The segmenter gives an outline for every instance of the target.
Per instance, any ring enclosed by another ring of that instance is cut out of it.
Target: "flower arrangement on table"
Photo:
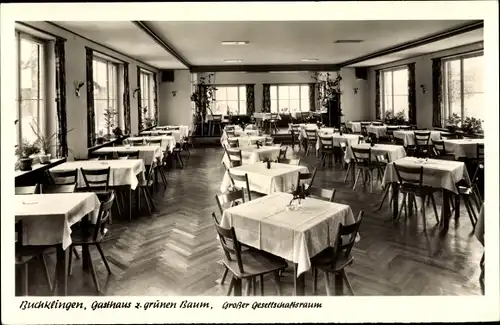
[[[307,192],[303,183],[302,185],[298,185],[292,192],[293,197],[292,199],[287,206],[290,210],[295,210],[301,204],[301,200],[305,199],[307,195]],[[293,204],[296,203],[295,205]]]
[[[257,149],[258,149],[263,146],[262,141],[256,141],[256,143]]]
[[[371,148],[372,147],[378,142],[378,138],[377,137],[374,133],[370,133],[365,141],[366,143],[370,143]]]
[[[267,165],[267,169],[271,169],[271,164],[272,160],[268,157],[265,157],[262,161],[266,163]]]

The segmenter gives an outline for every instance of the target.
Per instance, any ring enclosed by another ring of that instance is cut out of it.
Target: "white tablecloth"
[[[279,145],[275,146],[263,146],[259,148],[255,147],[233,148],[236,149],[240,149],[242,156],[242,164],[244,165],[253,164],[262,161],[266,158],[273,161],[277,161],[279,157],[280,150],[280,146]],[[226,153],[224,153],[222,163],[227,167],[229,167],[229,159]]]
[[[145,165],[149,166],[153,164],[156,158],[161,158],[163,154],[162,149],[159,145],[143,145],[141,146],[129,146],[131,147],[126,146],[104,147],[99,149],[94,152],[97,153],[109,153],[118,152],[122,153],[133,152],[139,151],[139,159],[143,160]]]
[[[402,130],[398,130],[393,132],[393,134],[394,138],[398,138],[403,140],[405,146],[411,145],[415,145],[415,138],[414,133],[415,131]],[[430,131],[430,137],[429,144],[432,144],[432,140],[440,140],[441,138],[441,132],[439,131]],[[426,130],[417,131],[418,132],[426,132]]]
[[[172,126],[174,125],[168,125],[166,126],[159,126],[154,129],[157,130],[165,130],[165,131],[169,130],[178,129],[180,132],[180,136],[183,137],[187,137],[189,133],[189,127],[184,125]]]
[[[368,133],[373,133],[375,134],[377,138],[386,136],[387,126],[383,125],[382,126],[374,125],[370,125],[366,128]]]
[[[329,133],[325,135],[320,133],[321,138],[322,137],[331,137],[333,140],[333,145],[336,146],[340,146],[341,141],[342,142],[346,142],[348,147],[355,144],[358,144],[360,135],[343,133],[341,136],[340,133],[335,133],[331,134]],[[320,149],[322,145],[319,136],[318,137],[316,145],[316,149],[318,150]]]
[[[477,158],[477,144],[484,144],[484,139],[457,139],[455,140],[444,140],[444,143],[446,151],[454,154],[457,159],[462,157],[473,158]]]
[[[161,140],[161,150],[163,151],[167,151],[172,152],[173,148],[175,148],[176,142],[175,138],[173,136],[161,135],[159,136],[147,136],[139,137],[129,137],[128,140],[134,141],[143,141],[146,145],[149,140]]]
[[[253,116],[256,120],[257,119],[264,121],[270,119],[271,119],[271,113],[267,113],[257,112],[253,114]],[[281,120],[281,116],[278,114],[276,118],[279,120]]]
[[[243,136],[239,137],[235,137],[230,139],[238,139],[239,147],[251,147],[251,146],[255,145],[256,141],[261,141],[263,145],[265,142],[266,137],[264,136]],[[227,143],[227,142],[228,141],[224,142]]]
[[[238,241],[245,244],[291,261],[298,264],[297,275],[307,272],[311,267],[310,259],[328,247],[334,246],[339,224],[347,225],[355,222],[351,208],[346,205],[309,198],[303,199],[299,210],[289,211],[284,207],[289,203],[293,196],[287,193],[275,193],[225,210],[221,222],[221,226],[227,228],[234,227]]]
[[[62,193],[58,194],[45,194],[23,195],[15,195],[14,200],[15,214],[16,220],[22,219],[23,228],[22,231],[23,245],[52,245],[61,243],[64,250],[72,243],[71,238],[71,226],[80,220],[89,213],[91,214],[91,222],[96,223],[100,204],[99,200],[95,193]]]
[[[246,173],[248,177],[250,190],[258,193],[269,194],[275,192],[286,192],[291,191],[296,187],[299,172],[303,173],[307,173],[308,171],[307,167],[287,164],[275,163],[271,163],[271,169],[267,169],[267,163],[258,163],[231,168],[231,173],[238,175],[243,175]],[[232,186],[231,181],[228,173],[226,171],[221,186],[221,192],[225,192]],[[246,185],[241,183],[236,182],[236,186],[246,188]]]
[[[418,159],[414,157],[406,157],[390,163],[389,163],[385,170],[383,181],[384,184],[395,182],[399,182],[393,163],[403,166],[415,167],[424,166],[423,185],[438,188],[442,188],[458,194],[456,183],[463,179],[469,184],[470,184],[469,176],[465,165],[463,162],[433,159]]]
[[[174,137],[177,142],[180,142],[181,140],[181,131],[179,130],[158,130],[154,131],[144,131],[140,132],[141,137],[142,136],[161,135],[169,135],[169,134]]]
[[[346,127],[352,129],[352,131],[356,133],[360,133],[361,131],[361,123],[367,123],[369,124],[373,122],[371,121],[365,121],[361,122],[361,121],[356,122],[348,121],[349,122],[345,122]]]
[[[109,186],[124,186],[129,185],[132,189],[136,188],[140,179],[144,179],[145,166],[142,159],[129,159],[125,160],[118,160],[96,161],[86,160],[88,161],[76,161],[66,162],[49,169],[52,171],[70,171],[78,168],[78,187],[85,187],[85,183],[80,168],[87,169],[105,169],[110,167],[110,171]]]
[[[365,149],[371,148],[372,152],[372,160],[374,161],[376,160],[375,156],[377,155],[388,154],[389,161],[394,161],[406,157],[406,152],[403,146],[397,145],[381,144],[377,144],[372,147],[367,143],[363,143],[361,144],[357,144],[349,146],[347,148],[344,159],[346,163],[347,162],[354,158],[352,148]]]

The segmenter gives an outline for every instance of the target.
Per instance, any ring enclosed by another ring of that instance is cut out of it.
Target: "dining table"
[[[259,147],[255,146],[239,148],[231,148],[233,149],[237,149],[241,150],[242,162],[243,165],[252,164],[266,160],[268,160],[277,162],[279,157],[280,151],[280,145],[275,145],[273,146],[261,146]],[[230,162],[226,152],[225,152],[223,157],[222,162],[226,167],[230,167]]]
[[[392,184],[393,196],[393,219],[397,219],[399,202],[398,198],[399,188],[399,181],[394,164],[398,166],[413,167],[423,167],[423,174],[422,185],[439,189],[441,189],[443,194],[443,202],[440,222],[444,233],[448,232],[451,215],[450,202],[452,198],[459,193],[457,186],[457,182],[464,181],[467,185],[471,184],[468,172],[464,162],[436,159],[427,159],[411,157],[405,157],[389,163],[388,163],[385,169],[383,180],[383,184]],[[455,209],[455,218],[458,219],[459,209]]]
[[[294,190],[298,181],[298,173],[308,173],[308,168],[304,166],[279,163],[274,162],[270,164],[270,169],[267,168],[267,163],[261,162],[257,162],[257,163],[230,168],[231,173],[238,175],[243,175],[247,173],[250,191],[256,192],[264,194],[269,194],[275,192],[288,192]],[[228,171],[226,171],[222,181],[220,190],[223,193],[227,191],[232,187],[232,183]],[[246,184],[235,181],[237,187],[241,187],[246,188]]]
[[[432,130],[431,131],[427,130],[395,130],[393,133],[394,138],[400,139],[403,140],[404,146],[412,146],[416,144],[415,141],[415,132],[430,132],[429,144],[432,145],[432,140],[437,141],[437,140],[441,140],[441,132]]]
[[[160,146],[162,151],[166,151],[171,152],[175,148],[176,142],[175,138],[172,136],[164,135],[161,135],[157,136],[135,136],[127,138],[126,140],[135,141],[142,141],[144,145],[145,144],[148,144],[149,141],[160,141]]]
[[[228,139],[237,139],[238,141],[238,146],[241,147],[250,147],[254,145],[258,142],[260,142],[264,145],[266,138],[266,136],[252,135],[241,135],[243,136],[231,137],[230,137],[226,139],[222,142],[222,144],[227,146],[228,142]]]
[[[484,139],[451,139],[449,140],[443,140],[445,147],[446,151],[450,153],[454,154],[456,159],[463,158],[477,158],[477,148],[479,144],[484,144]]]
[[[181,142],[182,139],[180,130],[149,130],[147,131],[142,131],[138,134],[141,136],[149,136],[166,135],[170,135],[174,137],[176,141],[177,142]]]
[[[22,245],[37,246],[55,246],[57,262],[56,265],[56,282],[58,295],[67,296],[67,273],[69,258],[69,249],[72,243],[71,234],[71,226],[82,220],[83,218],[88,217],[90,222],[94,224],[97,222],[97,218],[100,205],[99,199],[95,193],[89,192],[82,192],[78,193],[59,193],[49,194],[15,195],[13,201],[15,217],[16,222],[21,220]],[[85,259],[91,256],[84,254]]]
[[[322,143],[320,137],[331,138],[333,141],[333,146],[339,147],[341,142],[345,142],[347,146],[351,146],[359,143],[361,135],[344,133],[340,134],[339,132],[329,133],[331,132],[324,132],[322,128],[318,133],[318,135],[316,145],[316,150],[318,151],[322,148]]]
[[[139,159],[143,159],[145,166],[150,166],[154,164],[157,159],[162,157],[163,155],[162,147],[159,145],[141,145],[135,146],[126,145],[122,146],[104,147],[94,151],[94,153],[99,154],[121,153],[124,154],[128,153],[139,152]]]
[[[180,135],[180,137],[187,137],[189,134],[189,127],[185,125],[167,125],[165,126],[158,126],[153,130],[168,131],[179,131]]]
[[[340,223],[344,225],[355,223],[355,219],[350,206],[307,197],[299,205],[290,204],[293,197],[290,193],[276,192],[266,196],[237,205],[225,210],[220,223],[223,228],[234,228],[237,240],[241,243],[272,254],[294,263],[294,290],[297,297],[305,294],[305,285],[304,274],[311,269],[311,258],[329,247],[334,247]],[[241,295],[241,283],[235,283],[235,295]]]

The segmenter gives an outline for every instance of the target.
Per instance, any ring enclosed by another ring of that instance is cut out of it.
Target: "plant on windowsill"
[[[119,127],[117,127],[112,130],[112,131],[116,139],[117,139],[116,144],[122,144],[123,142],[123,132],[121,128]]]
[[[457,113],[453,113],[446,121],[446,127],[449,131],[453,133],[457,131],[459,129],[461,122],[461,117]]]
[[[16,151],[16,155],[20,157],[19,163],[20,161],[19,169],[22,171],[28,171],[32,169],[33,156],[39,153],[41,148],[37,145],[36,141],[32,143],[25,139],[23,139],[22,144],[22,146],[17,148]]]
[[[395,125],[394,121],[395,117],[393,116],[392,112],[388,111],[386,111],[384,117],[384,123],[387,125]]]
[[[404,125],[408,123],[408,122],[403,111],[399,111],[394,117],[393,120],[393,124],[396,125]]]
[[[111,140],[111,131],[112,129],[115,125],[115,120],[117,113],[117,111],[112,109],[113,108],[108,107],[104,112],[105,127],[107,132],[107,134],[103,138],[107,141]]]
[[[147,129],[151,128],[155,126],[155,122],[154,118],[150,118],[148,112],[148,108],[147,106],[142,109],[143,115],[143,121],[142,125],[143,129]]]
[[[96,138],[96,144],[99,145],[104,143],[104,130],[102,129],[100,129]]]
[[[475,117],[467,117],[462,124],[461,129],[465,134],[472,134],[481,133],[482,131],[482,120],[474,118]]]
[[[43,135],[43,133],[39,131],[36,125],[36,122],[32,121],[30,124],[30,127],[33,133],[36,135],[37,139],[35,143],[41,150],[38,156],[39,160],[41,164],[50,164],[51,153],[50,152],[52,148],[56,147],[55,142],[56,137],[57,139],[57,131],[48,136]],[[65,136],[74,129],[66,130]]]

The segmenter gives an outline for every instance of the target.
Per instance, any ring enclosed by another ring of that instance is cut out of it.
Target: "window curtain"
[[[271,111],[271,107],[270,88],[270,84],[263,84],[263,95],[262,112],[269,112]]]
[[[65,63],[65,41],[58,38],[55,42],[55,65],[56,73],[55,77],[56,85],[56,106],[58,121],[58,139],[57,155],[60,157],[67,157],[68,153],[67,136],[67,124],[66,101],[66,86]]]
[[[131,125],[130,104],[130,91],[129,70],[129,64],[125,62],[124,65],[124,91],[123,95],[124,115],[124,123],[125,129],[124,134],[130,134],[131,132]]]
[[[143,115],[143,110],[141,100],[141,87],[140,89],[141,83],[140,81],[141,77],[141,71],[139,67],[137,67],[137,88],[138,90],[136,94],[137,98],[138,108],[138,128],[140,132],[143,128],[143,123],[142,119]]]
[[[310,111],[316,111],[316,83],[313,83],[309,84],[309,101]]]
[[[383,119],[383,117],[381,113],[381,91],[380,87],[381,77],[380,70],[376,70],[375,73],[375,99],[376,119]]]
[[[87,141],[88,147],[92,147],[95,143],[96,138],[95,129],[95,121],[94,98],[94,91],[93,68],[93,50],[89,48],[86,48],[86,70],[87,92],[87,137],[88,135]]]
[[[159,123],[159,114],[158,109],[159,111],[158,104],[158,96],[157,92],[158,90],[158,86],[157,73],[153,73],[153,99],[154,113],[155,125],[158,125]]]
[[[247,115],[249,116],[253,116],[253,114],[255,111],[255,103],[254,84],[247,84],[246,87],[246,102],[247,108],[246,106]]]
[[[434,59],[432,65],[432,76],[433,82],[432,86],[433,96],[433,117],[432,119],[433,127],[442,127],[441,105],[442,99],[442,76],[441,59]]]
[[[411,63],[409,64],[408,65],[408,110],[409,120],[410,124],[414,125],[417,124],[416,111],[416,96],[415,73],[415,63]]]

